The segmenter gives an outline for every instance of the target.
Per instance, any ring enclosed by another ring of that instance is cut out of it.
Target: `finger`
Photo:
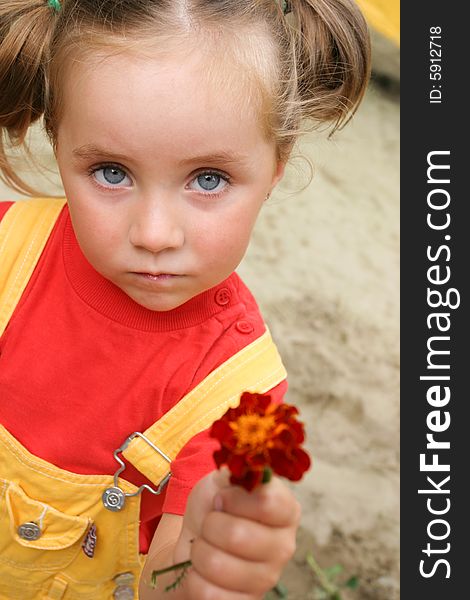
[[[248,594],[262,595],[275,586],[280,576],[280,568],[277,568],[270,563],[247,561],[227,553],[211,545],[201,538],[197,538],[192,544],[191,557],[193,567],[199,575],[212,584],[223,589]]]
[[[295,551],[295,526],[287,527],[271,527],[255,521],[231,515],[223,512],[212,511],[206,518],[201,533],[201,537],[210,544],[227,553],[249,561],[256,561],[271,562],[284,565],[293,555]]]
[[[213,472],[213,479],[215,483],[220,489],[225,488],[230,486],[230,472],[226,466],[223,466]]]
[[[187,597],[193,600],[261,600],[263,596],[228,590],[222,588],[208,581],[206,581],[193,567],[185,579],[184,588],[187,594]]]
[[[273,527],[283,527],[293,525],[298,526],[301,510],[300,505],[291,492],[279,479],[274,478],[270,483],[262,485],[250,493],[238,486],[231,486],[220,490],[216,496],[214,504],[216,508],[232,515],[258,521]]]
[[[194,487],[189,497],[185,513],[185,529],[190,532],[190,537],[194,537],[199,536],[203,521],[206,516],[214,507],[214,499],[223,488],[229,486],[229,476],[226,468],[220,471],[213,471],[201,479]]]

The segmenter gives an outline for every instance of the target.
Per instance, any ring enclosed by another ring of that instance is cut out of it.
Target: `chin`
[[[180,301],[176,300],[170,301],[172,300],[156,299],[154,300],[142,299],[131,297],[135,302],[141,306],[151,311],[156,312],[165,312],[170,311],[180,306],[187,301],[184,299]]]

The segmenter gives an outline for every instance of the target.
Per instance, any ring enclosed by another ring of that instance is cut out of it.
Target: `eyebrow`
[[[203,163],[212,164],[222,164],[220,165],[243,163],[247,161],[248,157],[245,155],[228,151],[221,151],[219,152],[209,154],[192,156],[181,160],[179,164],[183,166],[194,163],[205,164]]]
[[[191,156],[183,159],[179,162],[179,166],[186,166],[190,164],[217,164],[222,165],[243,163],[247,161],[248,156],[241,154],[223,150],[208,154]],[[92,144],[86,144],[72,150],[73,156],[79,159],[88,160],[99,157],[108,160],[116,160],[123,161],[130,160],[128,156],[122,154],[111,152],[108,150]]]
[[[72,150],[72,155],[80,159],[92,159],[98,157],[111,160],[126,160],[129,158],[127,156],[120,154],[114,153],[93,144],[87,144],[76,148]]]

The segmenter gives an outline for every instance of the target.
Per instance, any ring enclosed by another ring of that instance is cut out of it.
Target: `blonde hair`
[[[284,15],[281,0],[99,0],[63,0],[61,9],[56,11],[44,0],[10,0],[0,4],[0,177],[12,188],[28,194],[36,193],[16,173],[8,158],[8,148],[24,146],[29,126],[42,117],[53,145],[61,109],[61,91],[63,76],[72,58],[84,53],[115,47],[126,50],[149,42],[156,44],[201,33],[208,39],[231,40],[232,54],[255,76],[263,103],[265,121],[268,133],[276,143],[279,158],[285,162],[306,121],[312,126],[331,125],[333,132],[343,126],[354,112],[364,94],[370,73],[370,47],[369,34],[363,17],[353,0],[289,0],[290,14]]]

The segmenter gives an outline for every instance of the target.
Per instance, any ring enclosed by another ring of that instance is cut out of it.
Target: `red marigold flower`
[[[231,472],[230,482],[239,485],[250,491],[265,481],[271,471],[292,481],[298,481],[310,466],[310,457],[300,446],[305,438],[303,424],[295,419],[299,412],[293,405],[272,403],[270,395],[243,392],[238,408],[231,408],[218,420],[213,423],[210,434],[221,442],[221,448],[213,453],[217,467],[226,464]]]

